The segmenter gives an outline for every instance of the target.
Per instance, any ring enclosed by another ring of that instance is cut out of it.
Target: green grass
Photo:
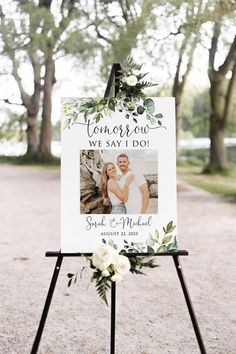
[[[193,165],[185,163],[178,166],[177,171],[179,179],[187,183],[207,191],[227,198],[231,201],[236,203],[236,167],[231,165],[228,171],[223,173],[209,174],[202,174],[203,166],[201,165]]]

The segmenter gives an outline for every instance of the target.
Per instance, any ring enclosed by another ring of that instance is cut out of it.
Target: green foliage
[[[119,111],[124,112],[127,119],[131,118],[137,124],[139,116],[145,115],[147,120],[152,124],[157,124],[161,127],[165,128],[162,124],[161,120],[163,117],[161,113],[154,114],[156,110],[154,101],[150,98],[146,98],[143,92],[143,88],[155,85],[146,81],[141,81],[148,73],[141,73],[141,65],[135,63],[132,58],[128,58],[126,67],[120,71],[119,82],[119,91],[116,97],[112,97],[99,99],[94,99],[90,98],[77,100],[73,99],[63,105],[63,110],[64,114],[67,118],[64,123],[64,129],[68,128],[82,117],[86,123],[89,117],[97,123],[103,118],[110,115],[111,112]]]
[[[24,114],[20,115],[12,112],[8,109],[2,114],[6,117],[0,125],[0,140],[13,140],[24,141],[26,138],[26,129],[27,127],[26,122],[26,118]]]
[[[158,267],[160,265],[155,264],[155,259],[147,257],[148,256],[142,257],[137,256],[135,257],[129,257],[129,260],[131,265],[130,272],[133,274],[142,275],[146,275],[145,273],[140,270],[144,268],[149,268],[153,269]]]
[[[155,234],[151,236],[150,240],[151,244],[151,247],[149,244],[148,252],[162,253],[167,252],[176,252],[178,248],[177,241],[177,237],[170,234],[175,230],[176,226],[176,225],[173,224],[173,221],[170,221],[167,225],[167,226],[163,228],[164,235],[161,238],[159,231],[155,229]]]
[[[130,256],[129,259],[131,266],[130,271],[132,274],[136,274],[145,275],[141,270],[143,268],[155,268],[159,266],[156,264],[154,259],[150,259],[149,257],[145,256],[146,257],[140,256],[136,256],[134,257]],[[126,240],[124,240],[124,244],[123,248],[120,253],[125,255],[127,253],[140,253],[140,251],[133,241],[130,243]],[[152,253],[154,252],[150,252],[148,253]]]
[[[73,281],[74,285],[77,281],[77,273],[68,273],[67,276],[69,278],[68,283],[68,287],[70,287]]]
[[[128,2],[116,1],[112,1],[117,7],[116,14],[121,13],[120,17],[116,16],[111,19],[107,15],[109,11],[108,8],[104,7],[104,27],[110,28],[109,34],[107,36],[107,42],[104,46],[102,52],[103,76],[107,77],[110,64],[114,62],[119,62],[123,65],[126,61],[126,58],[131,55],[133,49],[137,48],[139,41],[145,34],[147,29],[150,30],[156,26],[156,15],[153,10],[157,5],[156,0],[149,0],[133,1],[126,1]]]
[[[236,171],[235,164],[230,164],[227,172],[225,171],[221,173],[207,174],[202,174],[202,166],[195,166],[187,164],[183,166],[178,167],[178,175],[180,179],[194,186],[202,189],[214,194],[216,194],[226,198],[230,201],[236,203]]]
[[[114,260],[108,267],[108,268],[102,271],[94,266],[92,257],[86,257],[90,268],[94,270],[92,275],[91,282],[95,282],[95,287],[100,298],[108,305],[107,297],[107,293],[111,286],[111,282],[115,280],[116,273],[115,269]],[[133,242],[129,243],[126,239],[124,242],[123,249],[119,253],[120,255],[128,257],[130,265],[130,273],[135,274],[145,275],[142,268],[149,268],[153,269],[158,267],[154,259],[147,256],[135,256],[131,254],[143,253],[143,251],[140,252],[138,245]],[[177,241],[176,236],[169,235],[175,230],[175,225],[173,225],[173,221],[170,221],[164,228],[163,226],[164,236],[160,238],[160,234],[158,230],[155,230],[155,234],[151,238],[152,244],[157,246],[157,248],[154,252],[154,248],[149,245],[143,245],[147,250],[150,255],[155,252],[155,253],[168,252],[175,252],[177,249]],[[117,244],[111,239],[107,240],[103,239],[102,240],[103,245],[111,246],[105,249],[110,251],[112,249],[117,250],[118,248]],[[68,273],[68,286],[71,286],[72,283],[76,283],[77,279],[77,273]],[[82,276],[82,273],[85,268],[84,266],[81,273]],[[112,256],[115,260],[113,253],[111,253]]]
[[[136,102],[132,101],[128,98],[124,98],[123,93],[119,93],[116,98],[96,99],[90,99],[92,98],[76,100],[72,102],[66,103],[63,106],[63,110],[64,114],[67,118],[64,122],[63,128],[66,129],[71,127],[75,123],[81,119],[85,122],[87,122],[88,118],[95,120],[96,123],[110,115],[110,113],[117,111],[124,112],[127,119],[132,119],[136,123],[138,123],[138,118],[144,115],[149,122],[153,125],[156,124],[164,128],[166,127],[162,125],[161,119],[163,118],[162,113],[154,114],[156,109],[154,102],[151,98],[145,99],[144,101],[140,100]]]
[[[143,78],[148,74],[146,73],[142,73],[141,71],[142,65],[137,64],[133,59],[132,57],[128,57],[127,62],[124,66],[122,70],[120,70],[120,77],[119,75],[120,82],[119,87],[120,91],[120,95],[123,95],[124,97],[128,97],[134,100],[137,99],[142,99],[144,100],[146,96],[145,95],[143,91],[143,89],[149,87],[158,85],[152,83],[148,81],[143,81]],[[137,80],[136,84],[132,85],[128,83],[128,80],[131,76]]]
[[[94,281],[95,279],[95,285],[97,292],[99,296],[105,303],[108,307],[107,294],[107,293],[111,286],[111,282],[110,277],[106,277],[102,276],[102,272],[100,270],[96,270],[93,274],[91,281]]]

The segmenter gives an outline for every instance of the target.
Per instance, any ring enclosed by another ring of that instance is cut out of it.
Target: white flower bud
[[[115,282],[115,281],[119,281],[123,279],[121,275],[117,273],[115,273],[111,278],[111,280]]]
[[[140,75],[140,70],[133,69],[132,72],[132,74],[136,76]]]
[[[136,76],[132,75],[131,74],[128,78],[127,76],[126,82],[128,86],[134,86],[136,85],[138,81]]]
[[[106,269],[102,271],[102,275],[105,277],[108,277],[110,274],[108,270]]]

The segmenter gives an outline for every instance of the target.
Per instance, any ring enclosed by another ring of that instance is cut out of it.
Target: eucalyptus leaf
[[[147,106],[148,111],[151,115],[152,114],[155,112],[155,106],[149,105],[151,106]]]
[[[167,247],[167,250],[170,251],[176,251],[177,248],[175,243],[173,242],[174,243],[169,243]]]
[[[173,225],[173,221],[169,222],[166,228],[166,229],[168,233],[172,232],[176,227],[177,226]]]
[[[141,115],[142,114],[145,112],[145,108],[143,106],[139,106],[137,109],[137,113]]]
[[[113,111],[115,112],[115,102],[111,100],[108,102],[108,108]]]
[[[96,108],[94,107],[89,110],[89,114],[91,114],[95,113]]]
[[[155,231],[155,236],[158,240],[159,238],[160,234],[159,236],[159,232],[156,228]]]
[[[71,119],[66,119],[68,120],[65,120],[64,124],[63,129],[65,129],[69,127],[71,122]]]
[[[147,252],[150,253],[154,253],[154,249],[148,245],[147,248]]]
[[[120,99],[124,99],[126,97],[126,93],[121,91],[115,96]]]
[[[87,108],[91,108],[95,106],[92,101],[89,101],[85,103],[85,107]]]
[[[177,249],[177,238],[178,237],[174,236],[173,248]]]
[[[167,247],[165,245],[161,245],[157,250],[157,253],[162,253],[167,252]]]
[[[155,117],[159,119],[163,118],[163,115],[160,113],[156,114]]]
[[[150,121],[153,126],[156,122],[155,119],[151,118]]]
[[[169,243],[172,238],[172,236],[166,236],[164,237],[162,242],[165,244]]]
[[[153,236],[151,236],[151,241],[154,243],[158,243],[158,239]]]
[[[95,118],[96,123],[98,123],[100,121],[101,117],[102,117],[100,113],[96,115]]]
[[[108,100],[107,98],[104,98],[100,100],[98,104],[102,105],[106,105]]]
[[[151,98],[148,98],[144,100],[143,105],[148,108],[149,107],[155,107],[154,102]]]
[[[84,112],[84,116],[85,122],[87,122],[88,114],[89,116],[89,111],[88,110]]]
[[[173,223],[173,221],[171,221],[167,224],[166,228],[168,231],[171,227],[172,229]]]
[[[73,122],[76,122],[78,118],[78,115],[76,113],[73,117]]]
[[[100,104],[99,103],[96,107],[96,111],[99,112],[100,112],[106,107],[104,105]]]

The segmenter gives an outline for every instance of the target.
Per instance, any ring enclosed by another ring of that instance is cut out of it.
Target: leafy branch
[[[119,88],[120,92],[126,96],[132,98],[133,100],[138,99],[145,99],[145,95],[143,91],[144,88],[155,86],[158,85],[148,81],[141,81],[148,73],[141,73],[142,65],[136,64],[132,57],[128,57],[126,66],[123,69],[119,70],[120,75],[117,77],[120,79]],[[135,76],[138,82],[134,85],[130,85],[128,80],[131,76]]]
[[[132,101],[128,98],[123,98],[121,93],[116,96],[118,97],[109,98],[95,99],[91,98],[78,100],[70,103],[65,103],[63,106],[63,110],[64,114],[67,118],[64,123],[64,129],[70,128],[73,124],[80,120],[80,117],[86,123],[89,118],[93,120],[97,123],[103,118],[109,117],[111,113],[116,111],[120,112],[124,112],[127,119],[131,118],[137,124],[140,116],[145,116],[148,121],[153,125],[158,124],[158,126],[165,128],[162,124],[163,115],[160,113],[155,114],[155,110],[156,110],[154,101],[150,98],[147,98],[143,101],[136,102]]]
[[[155,230],[155,234],[152,236],[151,234],[150,241],[150,245],[147,246],[147,249],[148,253],[158,253],[169,252],[173,252],[177,251],[178,247],[177,246],[177,237],[170,234],[175,230],[176,226],[177,225],[173,225],[173,221],[170,221],[167,225],[167,226],[163,228],[164,235],[162,237],[157,229]]]
[[[177,250],[177,241],[176,236],[170,235],[176,227],[171,220],[163,229],[164,235],[161,237],[157,229],[153,237],[152,234],[149,243],[145,245],[141,244],[147,251],[150,255],[146,256],[135,256],[131,254],[144,252],[139,248],[139,244],[125,240],[123,248],[119,253],[118,249],[118,245],[111,239],[107,241],[102,238],[103,245],[98,250],[94,252],[92,257],[86,257],[90,268],[94,270],[91,278],[91,282],[95,282],[95,287],[98,295],[105,304],[108,305],[107,297],[107,293],[111,287],[111,282],[121,280],[123,276],[129,272],[135,274],[146,275],[143,271],[144,268],[149,268],[153,269],[158,267],[151,255],[152,253],[173,252]],[[68,273],[68,287],[70,287],[72,283],[75,284],[77,280],[77,273]],[[80,273],[80,277],[82,277],[83,270],[87,267],[83,267]],[[108,258],[110,262],[106,263]]]
[[[86,122],[89,118],[97,123],[102,119],[110,115],[117,110],[120,112],[124,112],[127,119],[131,118],[136,123],[138,123],[138,118],[144,115],[151,125],[158,124],[159,127],[165,128],[162,124],[163,115],[160,113],[155,113],[156,109],[153,99],[147,98],[143,92],[144,88],[157,85],[142,79],[148,74],[140,72],[142,65],[136,64],[132,58],[128,58],[127,65],[124,69],[119,70],[119,91],[116,97],[97,99],[90,98],[77,100],[71,100],[74,102],[65,103],[63,107],[64,114],[67,118],[64,124],[64,129],[68,128],[81,118]]]

